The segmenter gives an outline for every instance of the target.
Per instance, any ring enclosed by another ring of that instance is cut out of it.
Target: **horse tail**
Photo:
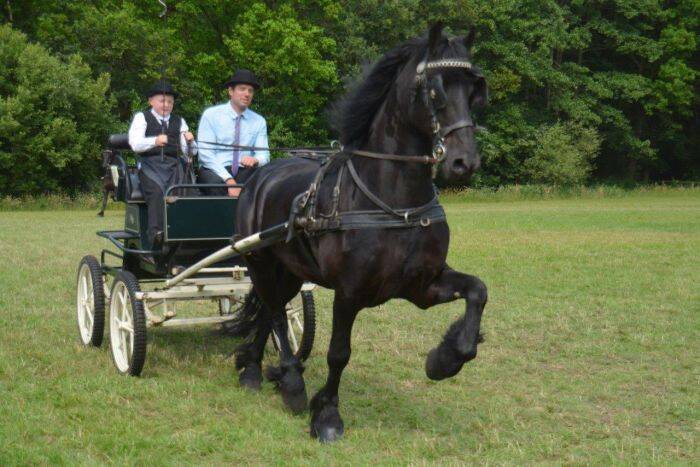
[[[237,319],[225,327],[225,332],[234,337],[244,337],[243,343],[236,347],[234,352],[236,356],[236,368],[240,370],[253,358],[252,353],[253,347],[259,324],[259,320],[262,319],[261,309],[263,305],[256,291],[253,288],[246,298],[243,308],[239,311]]]

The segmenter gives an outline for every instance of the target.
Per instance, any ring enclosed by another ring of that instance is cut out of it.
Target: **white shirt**
[[[129,140],[129,144],[134,152],[139,153],[147,151],[156,147],[156,140],[157,136],[147,137],[145,135],[147,124],[145,117],[142,112],[138,112],[134,117],[128,132]],[[190,131],[183,117],[181,118],[180,137],[180,144],[183,151],[186,151],[187,143],[184,133]],[[151,108],[150,111],[157,121],[165,120],[166,124],[169,122],[170,114],[164,117],[160,115]],[[193,139],[192,144],[193,154],[197,154],[197,145]]]

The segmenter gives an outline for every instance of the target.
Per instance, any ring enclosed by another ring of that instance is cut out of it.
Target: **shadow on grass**
[[[383,371],[375,365],[385,365],[375,360],[371,366],[359,355],[355,366],[351,363],[343,378],[340,389],[341,413],[348,427],[358,430],[373,430],[382,427],[400,435],[411,436],[416,430],[435,434],[456,429],[453,423],[445,423],[454,410],[470,410],[470,402],[466,399],[459,401],[444,399],[445,392],[440,385],[469,384],[461,377],[437,383],[430,383],[423,374],[422,359],[418,362],[406,353],[405,368],[400,371],[403,376],[400,380],[390,378],[391,371]],[[147,359],[143,377],[148,379],[189,377],[221,380],[233,390],[244,392],[237,382],[233,351],[243,340],[224,335],[217,327],[188,327],[182,328],[161,328],[149,329]],[[324,384],[327,373],[325,353],[316,351],[306,363],[307,369],[305,376],[309,398]],[[278,396],[266,390],[254,396],[272,407],[279,406]],[[277,357],[268,343],[264,363],[277,363]],[[263,385],[269,389],[273,386],[267,381]],[[420,368],[412,368],[415,362]],[[467,364],[463,371],[469,370]]]

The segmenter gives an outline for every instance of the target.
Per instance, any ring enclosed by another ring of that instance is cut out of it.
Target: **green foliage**
[[[253,3],[238,20],[235,36],[225,38],[224,42],[237,66],[254,70],[263,78],[264,84],[257,107],[262,114],[268,116],[268,127],[271,141],[291,145],[297,145],[310,142],[321,143],[317,139],[318,130],[326,127],[318,119],[327,101],[326,97],[338,82],[335,63],[328,59],[335,45],[333,40],[324,36],[322,29],[305,23],[296,17],[295,11],[289,6],[283,6],[273,11],[262,3]]]
[[[54,57],[42,46],[28,42],[25,36],[6,25],[1,25],[0,30],[0,85],[2,92],[0,99],[0,194],[15,195],[56,191],[72,191],[85,188],[88,181],[95,178],[99,164],[100,143],[113,123],[109,110],[113,104],[105,96],[109,86],[109,77],[104,74],[92,79],[90,69],[79,56],[73,55],[64,60]]]
[[[135,111],[142,109],[145,105],[144,93],[152,82],[158,79],[162,73],[175,74],[173,63],[181,50],[177,42],[170,40],[170,31],[160,29],[158,23],[140,18],[138,8],[126,1],[118,10],[110,6],[86,5],[81,2],[70,2],[60,11],[39,16],[36,27],[36,38],[60,55],[80,54],[96,75],[106,73],[111,77],[111,94],[116,99],[118,116],[125,121],[129,121]]]
[[[555,172],[571,172],[563,167],[547,174],[535,172],[549,157],[540,140],[546,134],[553,146],[571,145],[563,153],[576,155],[586,169],[570,180],[623,180],[696,179],[700,177],[700,110],[699,69],[700,2],[696,0],[592,0],[388,0],[285,0],[277,2],[230,0],[181,0],[169,3],[167,19],[158,18],[161,8],[157,1],[105,0],[66,2],[55,0],[6,1],[2,17],[62,58],[79,53],[95,78],[106,72],[110,77],[109,96],[116,105],[107,109],[125,128],[134,112],[146,105],[142,92],[161,75],[172,81],[180,93],[176,108],[194,128],[204,108],[227,98],[220,84],[238,67],[248,67],[260,74],[265,85],[252,106],[267,118],[273,145],[300,145],[324,143],[332,137],[325,111],[343,92],[341,84],[355,79],[364,65],[403,40],[422,34],[433,20],[444,20],[454,34],[465,34],[472,25],[478,30],[473,59],[485,70],[490,90],[490,106],[475,117],[491,131],[480,136],[484,163],[473,183],[477,186],[559,179]],[[560,128],[587,128],[595,133],[594,153],[582,152],[576,138],[566,139]],[[0,70],[0,90],[5,96],[6,76],[16,64],[6,57],[10,70]]]
[[[577,125],[556,123],[555,125],[542,128],[537,133],[533,156],[525,161],[524,170],[531,180],[537,183],[544,183],[558,185],[576,185],[585,183],[591,171],[591,160],[598,152],[600,140],[595,130]]]

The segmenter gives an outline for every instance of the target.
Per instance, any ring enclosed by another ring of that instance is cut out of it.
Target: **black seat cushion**
[[[129,142],[128,134],[124,133],[125,134],[113,134],[109,136],[108,141],[108,145],[111,149],[120,150],[131,150]]]

